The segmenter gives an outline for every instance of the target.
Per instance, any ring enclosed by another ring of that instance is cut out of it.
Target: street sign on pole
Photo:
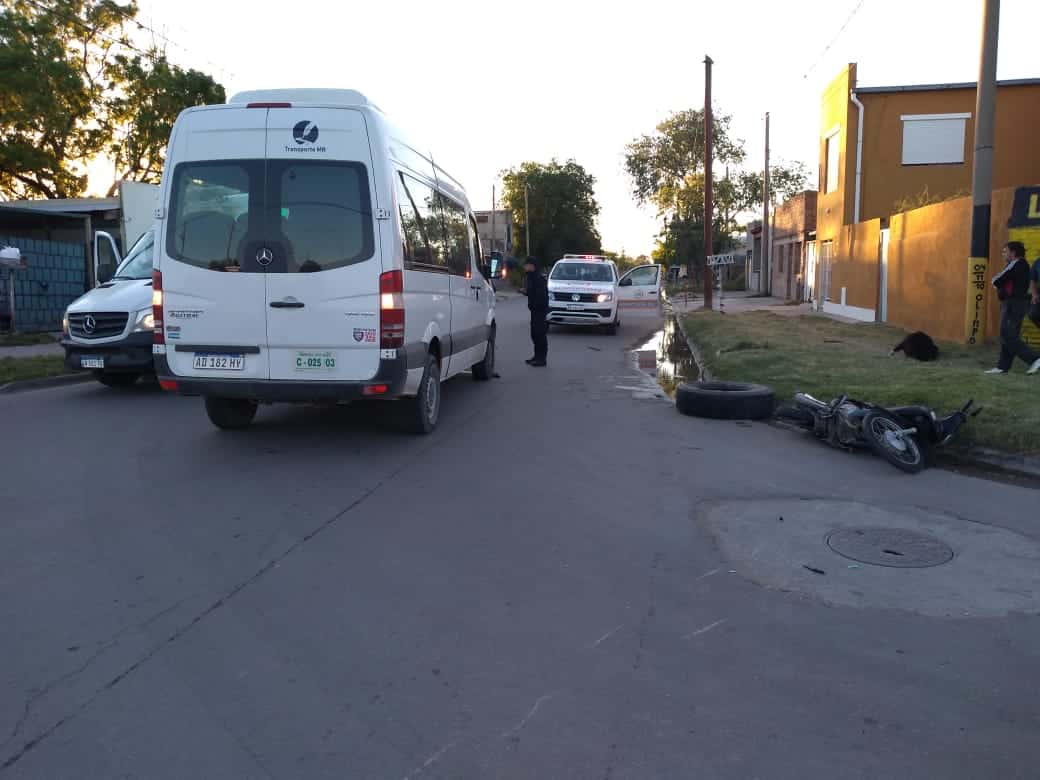
[[[724,311],[723,294],[723,268],[736,264],[736,255],[733,253],[725,253],[723,254],[708,255],[706,259],[707,266],[715,270],[718,294],[719,311]]]
[[[713,267],[717,266],[732,265],[736,263],[736,257],[734,253],[726,253],[724,254],[708,255],[707,260],[707,264]]]

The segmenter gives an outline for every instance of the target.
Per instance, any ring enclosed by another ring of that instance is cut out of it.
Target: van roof
[[[284,89],[267,89],[243,91],[235,94],[227,100],[228,104],[269,103],[297,103],[345,106],[364,106],[382,111],[362,93],[356,90],[315,88],[286,88]]]

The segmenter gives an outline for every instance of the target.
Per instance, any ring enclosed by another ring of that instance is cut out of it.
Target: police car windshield
[[[606,263],[582,263],[560,262],[554,268],[549,279],[558,281],[593,282],[613,282],[612,268]]]

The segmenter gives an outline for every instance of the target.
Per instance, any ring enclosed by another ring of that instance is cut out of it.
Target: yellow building
[[[821,110],[819,188],[817,207],[817,297],[826,311],[866,321],[889,321],[908,328],[912,321],[940,338],[961,339],[964,328],[970,201],[965,201],[971,186],[976,92],[974,83],[863,88],[857,85],[855,64],[851,64],[834,79],[823,94]],[[994,191],[1040,183],[1040,146],[1035,139],[1040,120],[1040,79],[998,82],[993,175]],[[991,261],[999,260],[999,245],[1005,240],[1012,192],[998,192],[994,197]],[[936,201],[946,201],[927,208],[916,208]]]

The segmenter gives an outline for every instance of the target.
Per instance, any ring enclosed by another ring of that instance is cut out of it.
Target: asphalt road
[[[624,347],[633,347],[654,323],[627,321],[619,335],[552,333],[549,369],[530,369],[522,297],[501,304],[499,379],[482,385],[461,377],[446,384],[440,428],[429,438],[387,432],[372,409],[263,408],[252,430],[230,435],[211,428],[199,400],[171,397],[145,386],[119,393],[91,384],[0,398],[0,778],[880,778],[1036,778],[1040,770],[1040,617],[1012,609],[996,618],[923,616],[897,602],[884,608],[831,605],[811,593],[758,585],[751,560],[727,560],[703,515],[723,502],[816,499],[927,509],[1038,539],[1040,492],[935,470],[910,478],[872,457],[843,454],[774,427],[693,420],[644,391]]]

